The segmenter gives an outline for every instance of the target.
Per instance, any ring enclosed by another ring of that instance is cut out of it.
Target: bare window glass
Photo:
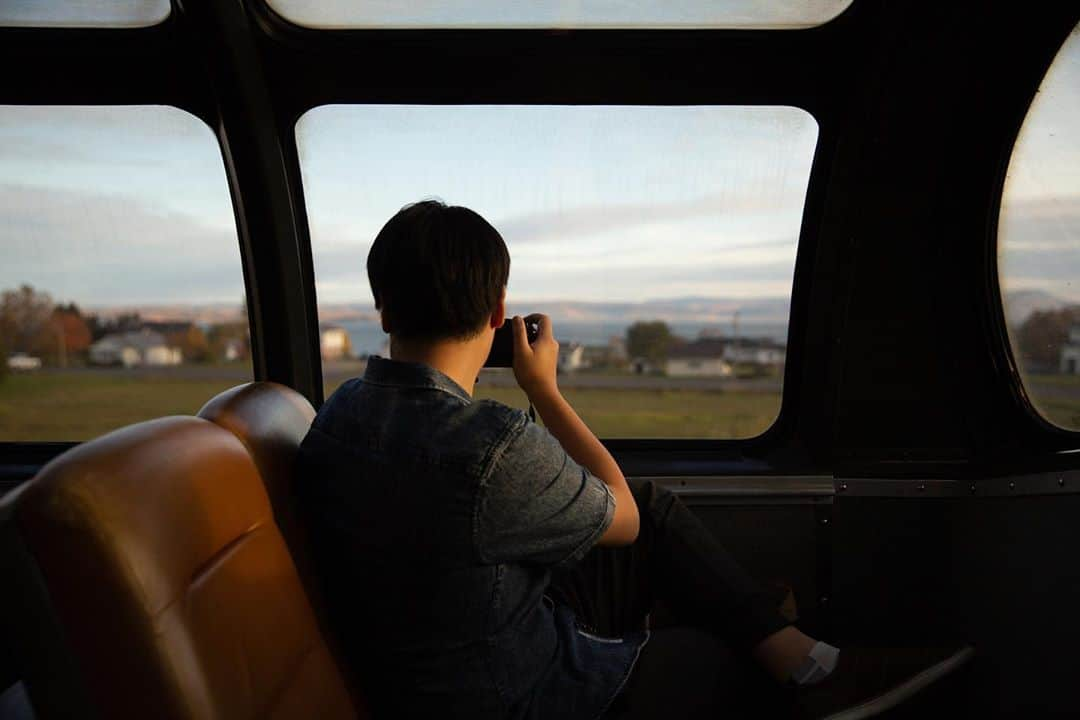
[[[460,0],[454,2],[375,0],[269,0],[270,6],[285,18],[300,25],[323,29],[378,28],[719,28],[792,29],[822,24],[839,15],[852,0],[728,0],[710,2],[701,0],[668,0],[664,2],[648,2],[641,0],[617,0],[565,2],[531,2],[499,0]]]
[[[742,438],[763,433],[779,412],[796,246],[817,132],[816,121],[804,111],[787,107],[326,106],[303,115],[297,129],[315,267],[327,392],[347,377],[362,373],[365,356],[388,353],[364,272],[368,247],[380,228],[401,206],[430,196],[472,208],[492,222],[506,240],[513,260],[507,298],[511,313],[543,312],[551,316],[562,349],[560,386],[597,433],[606,437]],[[525,400],[508,372],[484,371],[477,393],[523,408]]]
[[[161,23],[170,13],[170,0],[0,0],[0,26],[33,27],[65,27],[82,28],[105,27],[144,27]]]
[[[235,221],[218,141],[207,125],[188,113],[170,107],[0,107],[0,360],[0,441],[82,440],[135,421],[171,414],[192,414],[216,392],[251,378],[247,316]]]
[[[1045,77],[1027,115],[1010,160],[999,220],[999,277],[1012,348],[1023,377],[1028,396],[1039,411],[1050,421],[1067,429],[1080,430],[1080,26],[1071,33]]]

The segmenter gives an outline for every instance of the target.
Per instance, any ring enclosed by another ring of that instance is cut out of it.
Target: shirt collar
[[[363,379],[374,384],[405,387],[422,387],[433,388],[447,392],[469,402],[473,399],[458,383],[442,372],[425,364],[400,361],[378,356],[369,356]]]

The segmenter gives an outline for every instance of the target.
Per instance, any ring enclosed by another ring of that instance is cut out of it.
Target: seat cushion
[[[7,498],[18,530],[39,570],[88,691],[104,717],[231,718],[355,717],[350,698],[326,647],[274,517],[263,484],[249,453],[233,434],[201,418],[174,417],[137,424],[76,447],[47,465],[35,479]]]

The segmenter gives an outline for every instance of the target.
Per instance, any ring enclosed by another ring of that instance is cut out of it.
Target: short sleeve
[[[571,459],[556,439],[543,427],[524,420],[495,459],[486,481],[480,488],[476,517],[476,542],[479,556],[483,562],[516,562],[546,565],[568,565],[578,561],[599,539],[611,524],[615,510],[615,500],[605,483]]]

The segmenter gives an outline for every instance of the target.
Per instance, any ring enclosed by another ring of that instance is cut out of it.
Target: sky
[[[789,296],[798,234],[817,133],[816,121],[803,110],[784,107],[493,107],[332,106],[314,109],[298,121],[297,133],[320,298],[333,302],[370,300],[364,268],[367,250],[384,222],[405,204],[430,197],[474,209],[492,223],[506,239],[512,262],[509,295],[515,300],[546,299],[633,301],[685,296]]]
[[[327,106],[301,117],[297,131],[320,302],[371,303],[363,266],[368,246],[382,224],[401,206],[430,196],[471,207],[487,217],[505,237],[513,258],[509,293],[514,301],[540,299],[630,301],[691,296],[750,298],[789,297],[805,192],[817,138],[817,122],[804,111],[789,107]],[[244,296],[235,224],[219,146],[210,128],[192,115],[169,107],[0,107],[0,290],[26,283],[83,306],[236,303]],[[1074,279],[1080,266],[1080,33],[1074,30],[1032,107],[1010,166],[1000,225],[1000,264],[1004,289],[1040,289],[1080,302]]]

